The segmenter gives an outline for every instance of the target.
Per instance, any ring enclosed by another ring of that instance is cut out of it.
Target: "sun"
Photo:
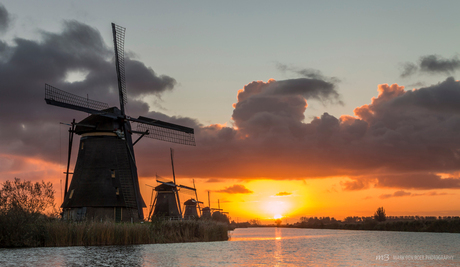
[[[276,214],[274,217],[274,219],[281,219],[283,216],[279,214]]]

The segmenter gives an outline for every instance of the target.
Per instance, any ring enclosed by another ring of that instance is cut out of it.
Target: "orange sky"
[[[280,215],[290,223],[298,222],[301,216],[312,217],[322,217],[327,216],[342,219],[348,216],[372,216],[377,208],[383,206],[388,215],[398,216],[409,215],[417,215],[424,216],[431,215],[438,216],[455,215],[459,214],[458,203],[459,197],[456,190],[407,190],[412,194],[425,194],[418,196],[413,195],[385,197],[388,193],[392,195],[400,190],[371,188],[358,191],[342,191],[340,183],[348,179],[342,177],[332,177],[334,178],[295,180],[287,180],[281,181],[261,179],[243,180],[224,180],[220,182],[208,183],[203,179],[195,179],[199,199],[207,204],[207,190],[211,190],[211,206],[217,209],[217,202],[219,198],[221,208],[228,212],[233,221],[246,221],[252,219],[259,219],[265,223],[271,223],[276,215]],[[216,191],[235,185],[242,185],[253,193],[244,193],[230,194]],[[153,184],[154,179],[142,178],[141,183],[141,191],[147,204],[150,200],[151,189],[143,185],[147,183]],[[186,185],[192,185],[192,179],[178,179],[178,183]],[[181,200],[189,199],[190,195],[182,194]],[[431,195],[434,191],[438,195]]]
[[[388,215],[400,216],[405,215],[436,216],[459,215],[458,204],[460,198],[455,189],[433,190],[406,190],[371,188],[355,191],[343,191],[343,183],[349,179],[345,177],[331,177],[329,178],[289,180],[249,179],[216,179],[212,182],[207,179],[195,179],[199,200],[204,202],[207,207],[207,190],[211,190],[211,207],[216,208],[218,199],[223,210],[228,212],[231,219],[240,222],[258,218],[262,223],[271,223],[276,215],[281,215],[284,222],[293,223],[299,221],[300,217],[320,217],[327,216],[342,219],[348,216],[371,216],[377,207],[384,206]],[[7,173],[3,173],[2,177],[16,177],[38,180],[43,176],[45,181],[52,181],[56,191],[56,203],[59,207],[61,196],[61,189],[65,181],[64,166],[50,163],[34,158],[21,158],[20,169]],[[155,178],[148,178],[140,177],[141,192],[147,205],[151,202],[151,188],[144,184],[156,185]],[[177,183],[192,187],[193,183],[192,178],[180,178],[180,173],[177,173]],[[12,156],[0,155],[0,159],[4,163],[12,160]],[[181,200],[183,202],[193,196],[188,194],[180,194]],[[238,188],[231,193],[226,192],[230,188]],[[238,189],[247,193],[237,193]],[[165,175],[162,179],[169,179]],[[147,208],[144,214],[148,214]]]

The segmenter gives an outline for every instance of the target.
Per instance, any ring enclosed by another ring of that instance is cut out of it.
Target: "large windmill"
[[[120,109],[101,102],[87,99],[58,89],[47,84],[45,86],[45,99],[48,104],[92,114],[78,123],[72,122],[71,135],[75,133],[81,136],[77,160],[70,186],[67,191],[68,178],[66,177],[65,196],[62,206],[64,214],[64,219],[77,220],[84,218],[101,219],[112,219],[116,221],[143,220],[143,208],[145,204],[140,193],[136,163],[133,146],[144,136],[164,141],[187,145],[195,145],[194,132],[192,128],[144,117],[133,118],[125,115],[125,105],[127,101],[124,60],[124,44],[125,28],[119,26],[112,23],[116,69],[118,82]],[[133,144],[132,133],[141,135]],[[132,130],[131,123],[137,124],[136,130]],[[72,138],[68,138],[71,144]],[[69,148],[69,159],[71,153]],[[69,173],[67,168],[67,177]]]

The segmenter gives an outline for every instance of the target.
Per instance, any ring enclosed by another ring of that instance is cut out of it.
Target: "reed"
[[[70,223],[62,221],[53,221],[45,224],[45,238],[43,246],[79,246],[122,245],[185,242],[214,241],[223,241],[228,240],[227,225],[220,223],[209,221],[157,221],[150,223],[138,223],[134,224],[128,223],[100,222],[94,222]]]
[[[152,222],[136,223],[124,223],[85,221],[87,222],[67,222],[55,219],[53,220],[39,220],[25,224],[20,226],[20,232],[15,232],[15,235],[2,234],[8,231],[0,231],[0,247],[26,247],[43,246],[50,247],[73,246],[127,245],[142,244],[186,242],[223,241],[228,240],[228,227],[226,224],[212,221],[166,221],[160,220]]]

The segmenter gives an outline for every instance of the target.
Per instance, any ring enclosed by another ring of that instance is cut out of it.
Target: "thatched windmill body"
[[[98,219],[106,219],[118,221],[134,221],[143,220],[143,209],[146,205],[140,193],[136,162],[134,154],[134,145],[144,136],[155,139],[188,145],[195,145],[194,130],[190,128],[145,117],[132,118],[126,115],[124,107],[127,102],[124,63],[124,37],[125,29],[112,23],[115,53],[115,60],[118,82],[120,108],[114,107],[109,108],[108,104],[77,96],[45,84],[45,99],[48,104],[92,114],[78,123],[73,122],[70,130],[68,163],[66,175],[65,196],[62,206],[64,219],[73,220],[80,220],[85,218]],[[70,159],[73,133],[81,136],[77,160],[70,186],[67,191]],[[133,143],[132,133],[140,134],[139,138]],[[137,124],[136,130],[132,130],[131,123]]]

